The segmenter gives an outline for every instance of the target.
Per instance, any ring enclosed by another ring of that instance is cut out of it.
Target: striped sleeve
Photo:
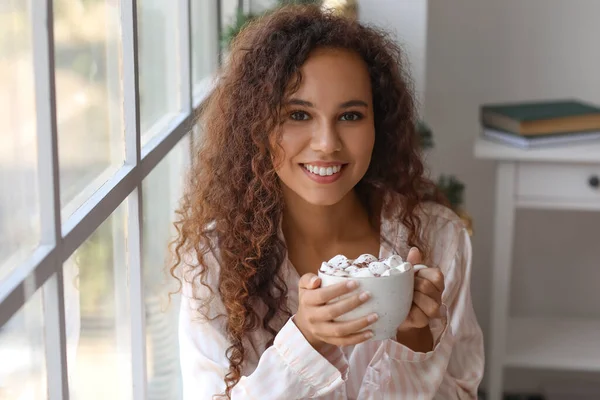
[[[272,345],[265,350],[257,361],[255,370],[242,377],[234,387],[231,394],[232,400],[241,399],[300,399],[324,396],[339,389],[343,392],[347,375],[347,366],[339,348],[328,349],[325,357],[314,349],[296,326],[292,316],[277,334]],[[179,345],[183,392],[183,400],[211,399],[215,395],[223,394],[226,386],[224,380],[229,371],[229,361],[225,353],[231,345],[226,333],[225,324],[225,308],[219,296],[211,296],[210,291],[201,282],[193,270],[183,268],[183,282],[179,320]],[[218,281],[218,254],[212,251],[204,256],[208,267],[207,281],[210,285]],[[208,307],[203,308],[204,313],[198,313],[199,307],[208,297],[212,297]]]
[[[348,360],[343,352],[340,347],[333,345],[329,344],[325,344],[320,352],[322,356],[330,362],[333,366],[337,368],[341,375],[343,380],[347,382],[349,371],[349,365]]]
[[[470,294],[471,246],[468,234],[463,230],[460,235],[456,254],[444,270],[446,288],[443,294],[443,301],[446,317],[440,321],[432,321],[431,329],[435,340],[434,350],[426,353],[418,353],[391,339],[383,342],[368,366],[358,395],[358,399],[367,399],[382,393],[385,399],[438,399],[451,400],[476,399],[478,386],[482,378],[484,363],[483,337],[473,309]]]
[[[264,351],[254,372],[242,378],[233,389],[231,399],[257,399],[266,400],[271,399],[314,398],[325,395],[344,385],[345,375],[312,347],[305,339],[291,318],[275,337],[274,345]],[[183,382],[183,400],[210,399],[213,395],[224,393],[225,385],[223,380],[228,371],[228,361],[224,353],[230,345],[223,334],[213,322],[202,322],[193,320],[188,300],[183,298],[180,315],[180,358]]]

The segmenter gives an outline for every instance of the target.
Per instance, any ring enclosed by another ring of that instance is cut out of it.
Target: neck
[[[294,193],[289,194],[285,196],[285,206],[283,216],[282,229],[287,241],[295,243],[300,243],[316,250],[325,249],[345,241],[352,241],[359,237],[369,234],[378,229],[373,226],[369,213],[353,190],[338,203],[328,206],[319,206],[308,203]]]

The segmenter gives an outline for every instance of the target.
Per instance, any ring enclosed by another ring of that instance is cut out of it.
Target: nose
[[[341,140],[336,128],[335,124],[329,123],[322,123],[314,130],[311,142],[311,149],[316,152],[321,152],[327,154],[331,154],[341,150],[342,146]]]

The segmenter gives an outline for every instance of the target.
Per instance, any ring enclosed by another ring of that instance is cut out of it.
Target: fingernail
[[[311,278],[310,283],[311,286],[315,284],[314,283],[318,280],[316,279],[319,279],[318,276],[315,276]]]
[[[378,320],[379,317],[378,314],[374,313],[374,314],[369,315],[367,319],[369,323],[372,323]]]
[[[373,337],[375,335],[370,331],[366,333],[365,332],[364,337],[367,339],[369,339]]]
[[[346,285],[349,289],[354,289],[358,286],[358,282],[354,281],[348,281]]]
[[[410,248],[409,252],[412,251],[418,251],[418,248],[413,246],[413,247]]]
[[[366,291],[362,293],[361,293],[359,297],[359,298],[361,301],[365,301],[369,299],[371,296],[370,292]]]

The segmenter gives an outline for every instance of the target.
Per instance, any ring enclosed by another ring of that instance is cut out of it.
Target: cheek
[[[301,135],[294,135],[293,132],[284,132],[279,143],[274,145],[273,150],[274,156],[279,163],[279,168],[284,168],[298,156],[302,152],[303,148],[303,140]]]
[[[374,147],[375,139],[375,134],[374,130],[368,129],[370,130],[360,132],[362,133],[356,136],[352,141],[348,142],[348,147],[356,160],[358,162],[361,164],[369,164]]]

